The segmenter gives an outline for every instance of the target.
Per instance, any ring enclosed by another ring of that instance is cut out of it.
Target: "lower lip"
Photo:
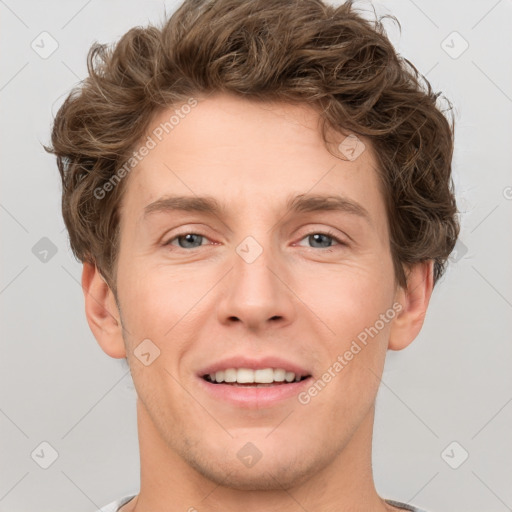
[[[261,387],[238,386],[223,384],[213,384],[198,376],[200,384],[207,393],[217,400],[221,400],[242,408],[258,409],[270,407],[284,400],[295,397],[309,385],[312,377],[308,377],[301,381],[284,384],[278,384],[274,386]]]

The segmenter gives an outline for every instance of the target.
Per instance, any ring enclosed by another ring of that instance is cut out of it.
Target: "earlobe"
[[[85,302],[85,309],[87,320],[92,332],[103,351],[113,358],[122,358],[126,357],[125,347],[122,335],[122,329],[119,312],[115,300],[114,294],[95,265],[88,263],[84,263],[82,274],[82,286]]]
[[[388,348],[392,350],[401,350],[407,347],[418,335],[423,325],[433,288],[433,260],[429,260],[412,265],[408,276],[406,288],[398,288],[395,298],[395,301],[400,303],[402,307],[399,313],[394,319],[391,326]]]

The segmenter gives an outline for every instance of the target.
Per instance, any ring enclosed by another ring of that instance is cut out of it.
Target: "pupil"
[[[312,242],[312,244],[319,243],[321,247],[330,247],[332,242],[329,236],[324,234],[318,233],[317,234],[309,235],[310,242]],[[194,241],[198,241],[203,236],[191,233],[183,236],[179,237],[179,243],[181,247],[190,247],[189,243],[190,244],[194,244]]]
[[[201,235],[193,234],[187,234],[179,238],[180,246],[183,247],[189,247],[188,243],[193,243],[194,239],[193,237],[201,237]],[[184,241],[185,245],[182,244],[182,241]]]
[[[327,242],[322,244],[320,239],[320,245],[323,247],[328,247],[331,245],[330,241],[330,237],[329,237],[326,235],[320,233],[316,233],[318,234],[310,235],[310,238],[313,238],[314,242],[316,242],[318,241],[318,237],[323,237],[324,237],[324,242]]]

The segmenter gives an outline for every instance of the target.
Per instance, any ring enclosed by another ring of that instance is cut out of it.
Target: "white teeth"
[[[255,381],[255,374],[254,370],[242,368],[241,368],[237,370],[237,377],[236,382],[241,383],[254,383]]]
[[[219,383],[223,382],[244,384],[248,383],[263,384],[269,384],[275,382],[285,382],[301,381],[301,376],[293,372],[289,372],[283,369],[277,368],[279,369],[268,368],[255,370],[244,368],[230,368],[223,371],[218,371],[209,375],[211,381]]]
[[[282,369],[275,369],[274,372],[274,381],[278,382],[282,382],[286,379],[285,378],[286,371]]]
[[[269,368],[267,369],[259,369],[254,371],[254,381],[258,383],[272,383],[274,380],[274,373],[273,369]]]
[[[236,382],[237,380],[237,370],[232,368],[228,369],[227,368],[224,372],[224,376],[225,382],[230,382],[228,383]]]

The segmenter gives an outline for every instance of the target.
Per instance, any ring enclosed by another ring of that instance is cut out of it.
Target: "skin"
[[[376,511],[399,510],[385,503],[375,489],[370,461],[375,401],[387,351],[406,348],[420,332],[433,288],[432,261],[411,266],[407,288],[398,288],[394,277],[384,200],[380,192],[370,142],[365,139],[366,149],[354,162],[331,155],[322,141],[317,113],[307,105],[259,103],[219,93],[202,100],[129,174],[120,212],[120,249],[117,267],[117,300],[95,265],[84,264],[82,281],[88,323],[103,351],[113,358],[127,357],[137,393],[137,409],[141,464],[141,489],[139,495],[123,507],[121,512],[193,511],[214,512]],[[403,309],[305,406],[294,397],[268,408],[246,410],[214,399],[201,390],[195,373],[207,364],[235,353],[258,357],[266,353],[288,358],[310,369],[315,381],[346,351],[359,333],[371,325],[397,302]],[[370,223],[351,213],[325,211],[287,215],[283,205],[290,194],[341,194],[362,205],[370,214]],[[170,193],[191,196],[211,195],[227,205],[221,217],[204,213],[174,211],[154,213],[143,219],[144,206]],[[146,367],[133,355],[138,343],[148,338],[160,349],[160,356]],[[246,236],[252,236],[264,250],[250,265],[235,250]],[[251,469],[242,465],[236,454],[247,442],[255,444],[263,456]],[[327,237],[318,243],[310,235],[331,230],[345,245]],[[171,116],[166,110],[155,117],[147,133]],[[204,236],[187,241],[176,239],[177,234],[194,233]],[[333,148],[346,137],[333,133]]]

